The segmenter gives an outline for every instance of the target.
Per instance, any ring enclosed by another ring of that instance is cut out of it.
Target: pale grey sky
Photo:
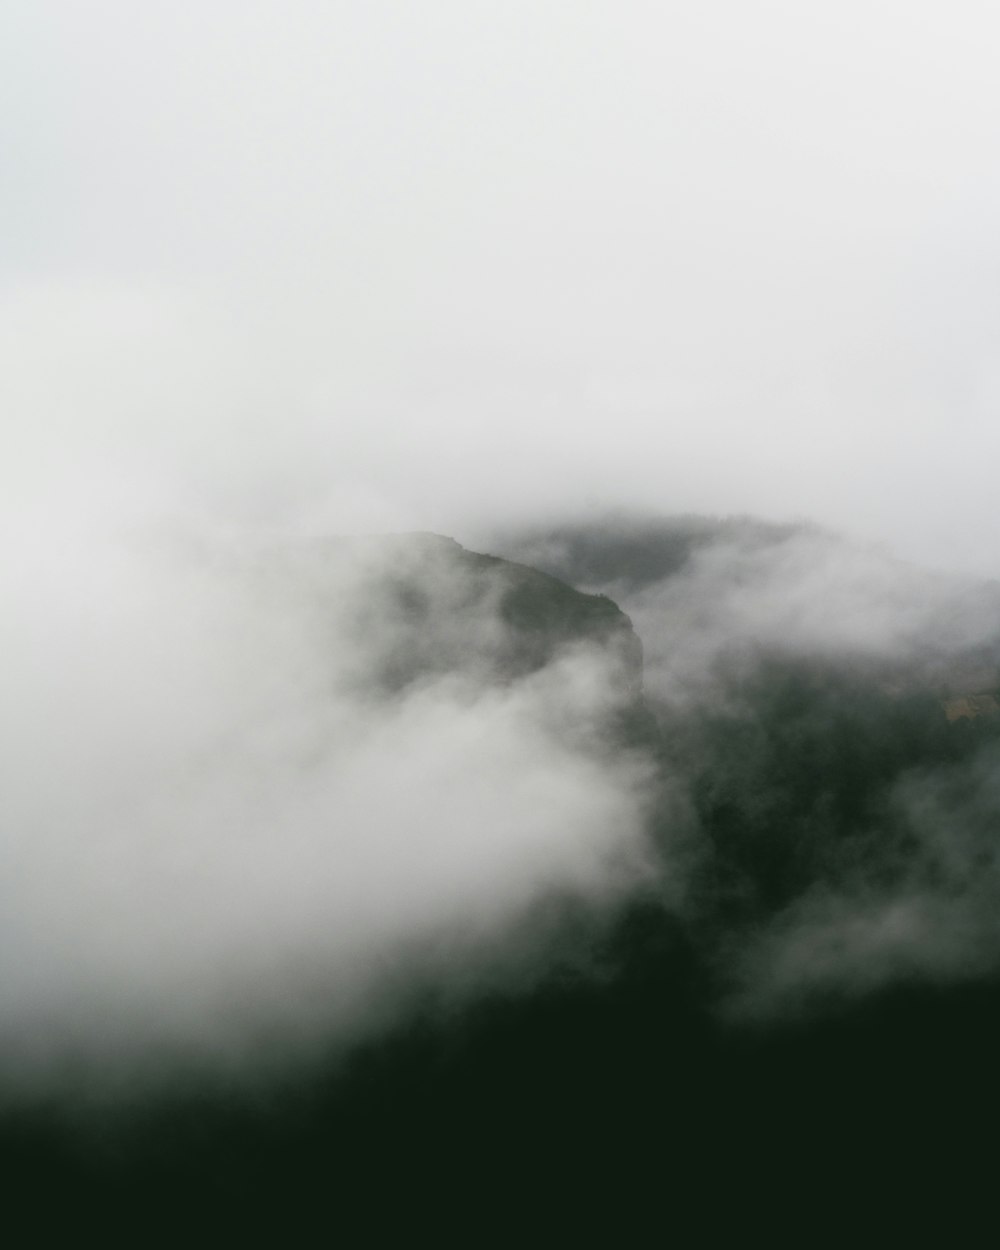
[[[939,563],[1000,574],[1000,513],[993,498],[1000,450],[1000,89],[996,6],[971,0],[739,0],[505,0],[339,0],[6,0],[0,46],[0,140],[3,157],[0,325],[3,485],[29,513],[96,508],[123,496],[256,524],[325,527],[404,525],[461,533],[485,521],[597,505],[814,517]]]

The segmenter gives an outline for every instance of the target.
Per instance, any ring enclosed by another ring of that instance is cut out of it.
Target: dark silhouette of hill
[[[919,683],[891,689],[880,670],[844,658],[767,650],[721,677],[723,694],[682,707],[641,693],[641,651],[627,616],[608,598],[580,593],[562,580],[643,589],[681,570],[694,551],[722,536],[751,546],[789,541],[789,528],[686,518],[679,522],[562,528],[511,543],[513,552],[549,549],[543,572],[424,535],[382,543],[392,573],[360,608],[365,629],[387,615],[400,624],[391,664],[373,679],[389,695],[433,673],[464,670],[493,683],[536,671],[566,647],[582,643],[619,651],[630,713],[606,740],[612,750],[642,750],[657,764],[664,785],[650,814],[651,836],[662,851],[662,891],[622,906],[613,925],[589,931],[585,913],[572,917],[565,939],[586,949],[586,959],[566,958],[524,989],[485,990],[462,1007],[416,1011],[400,1027],[340,1057],[293,1069],[259,1088],[182,1087],[137,1109],[65,1113],[36,1106],[6,1116],[2,1141],[8,1186],[43,1209],[56,1192],[72,1220],[128,1211],[140,1222],[180,1211],[199,1229],[212,1213],[233,1236],[262,1235],[268,1218],[288,1233],[300,1220],[352,1245],[419,1233],[471,1245],[511,1226],[527,1241],[595,1236],[607,1220],[622,1244],[668,1241],[694,1246],[749,1233],[809,1245],[829,1229],[866,1239],[922,1225],[940,1204],[959,1242],[990,1182],[1000,1090],[995,1073],[1000,1040],[1000,964],[990,959],[999,814],[993,784],[1000,720],[988,712],[949,719],[938,694]],[[746,953],[821,900],[864,901],[898,896],[944,907],[956,927],[913,937],[919,952],[896,973],[865,981],[862,968],[815,966],[774,1009],[730,1011]],[[920,780],[960,827],[925,828],[932,801],[902,802]],[[929,957],[926,946],[966,941],[951,963]],[[680,906],[669,873],[689,874]],[[671,839],[695,848],[678,866]]]

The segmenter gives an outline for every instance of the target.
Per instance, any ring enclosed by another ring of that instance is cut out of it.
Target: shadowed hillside
[[[193,1220],[216,1216],[233,1229],[276,1217],[285,1228],[334,1212],[377,1235],[414,1227],[475,1243],[478,1225],[548,1221],[566,1236],[608,1217],[628,1244],[659,1219],[686,1244],[754,1222],[775,1229],[833,1202],[832,1221],[866,1207],[891,1211],[914,1186],[975,1184],[975,1125],[1000,1111],[994,1068],[1000,1037],[999,722],[982,690],[971,715],[950,714],[944,678],[974,651],[989,676],[993,643],[915,634],[876,636],[803,632],[804,610],[774,631],[752,603],[752,637],[731,630],[713,651],[690,607],[697,592],[741,622],[711,576],[754,588],[760,552],[796,542],[790,529],[689,521],[593,541],[577,529],[548,566],[590,585],[628,586],[652,664],[643,690],[641,648],[629,618],[609,597],[581,593],[548,573],[467,550],[437,535],[318,542],[255,560],[252,575],[268,594],[304,594],[323,619],[344,579],[329,569],[359,566],[350,603],[336,607],[352,636],[379,641],[348,679],[381,704],[442,680],[489,692],[532,684],[579,654],[597,655],[613,692],[563,731],[587,752],[644,759],[651,877],[600,913],[553,890],[535,906],[549,917],[546,956],[452,996],[444,985],[415,984],[406,1011],[354,1045],[273,1063],[259,1080],[171,1079],[154,1094],[108,1104],[28,1101],[4,1116],[4,1170],[16,1192],[42,1206],[53,1190],[89,1218],[108,1207],[142,1216],[168,1205]],[[668,588],[717,543],[739,553],[687,582],[681,611]]]

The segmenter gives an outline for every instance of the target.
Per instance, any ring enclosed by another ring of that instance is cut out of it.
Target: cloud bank
[[[72,1060],[96,1080],[179,1059],[194,1066],[251,1063],[270,1046],[287,1052],[356,1035],[427,985],[457,997],[508,976],[531,979],[548,958],[546,932],[558,931],[558,899],[575,899],[602,912],[646,871],[644,765],[600,745],[600,728],[629,697],[614,649],[580,640],[506,681],[482,667],[503,639],[498,579],[470,576],[456,544],[436,539],[262,545],[147,529],[122,537],[96,534],[75,520],[33,539],[30,561],[5,561],[2,742],[4,904],[0,948],[0,1079],[47,1079]],[[415,626],[402,577],[417,585],[431,614]]]
[[[1000,971],[1000,892],[995,839],[1000,781],[997,697],[1000,692],[1000,585],[959,575],[938,573],[815,527],[773,527],[750,521],[613,517],[499,537],[498,546],[616,596],[629,612],[645,647],[645,694],[664,726],[668,772],[691,799],[701,830],[702,882],[689,878],[688,909],[716,975],[724,1015],[771,1024],[818,1011],[836,1010],[893,986],[960,983]]]

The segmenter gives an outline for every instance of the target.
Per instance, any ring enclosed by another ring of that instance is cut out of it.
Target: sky
[[[995,6],[973,0],[847,0],[836,5],[753,0],[457,2],[214,0],[206,2],[7,0],[1,26],[0,326],[3,484],[20,517],[115,510],[203,515],[222,525],[283,530],[427,528],[460,535],[483,523],[617,507],[814,519],[926,563],[993,575],[1000,573],[1000,526],[992,490],[1000,442],[998,118]]]

